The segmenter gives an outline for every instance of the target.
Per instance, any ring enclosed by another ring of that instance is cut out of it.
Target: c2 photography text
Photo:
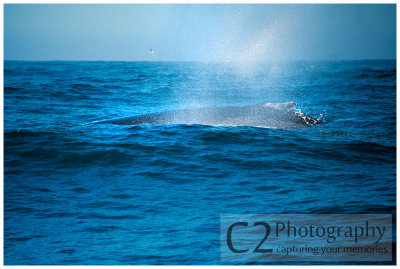
[[[326,215],[322,214],[308,215],[287,215],[221,215],[221,260],[274,261],[301,261],[305,260],[324,261],[392,261],[392,215],[376,215],[338,214]]]

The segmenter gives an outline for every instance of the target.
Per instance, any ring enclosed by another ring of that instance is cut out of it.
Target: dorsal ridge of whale
[[[287,102],[285,103],[263,103],[254,105],[242,106],[210,107],[175,110],[130,117],[94,122],[92,123],[109,123],[121,125],[142,125],[165,124],[183,124],[190,125],[194,124],[218,126],[249,126],[284,129],[312,125],[316,125],[322,123],[321,121],[305,114],[294,108],[297,104],[294,102]]]

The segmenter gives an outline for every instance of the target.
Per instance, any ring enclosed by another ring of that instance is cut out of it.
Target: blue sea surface
[[[395,221],[396,201],[396,60],[348,61],[279,62],[260,65],[253,69],[224,64],[179,62],[34,62],[4,61],[4,261],[5,265],[154,264],[227,264],[220,261],[220,214],[337,214],[341,213],[392,214]],[[273,129],[253,127],[230,127],[195,125],[152,125],[126,126],[107,124],[87,124],[94,121],[192,107],[230,106],[249,105],[267,102],[292,102],[304,113],[324,120],[325,124],[293,129]]]

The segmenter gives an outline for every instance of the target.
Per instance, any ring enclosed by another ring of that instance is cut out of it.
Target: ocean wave
[[[357,75],[357,78],[369,78],[373,77],[378,79],[387,78],[395,78],[396,76],[396,69],[388,70],[376,70],[366,69],[362,69],[360,74]]]
[[[4,133],[5,138],[14,138],[18,137],[23,138],[46,137],[53,137],[57,136],[57,133],[49,131],[40,131],[24,129],[19,129],[17,130],[9,130],[4,132]]]
[[[15,92],[23,90],[23,88],[19,87],[6,86],[5,85],[4,90],[5,93],[10,92]]]
[[[196,264],[219,263],[219,214],[307,213],[312,214],[364,213],[396,214],[396,99],[395,61],[296,63],[281,69],[272,80],[268,68],[251,78],[238,76],[231,68],[212,67],[197,63],[63,62],[35,63],[37,62],[6,62],[5,80],[4,143],[4,258],[6,264],[102,264],[106,263],[153,264],[157,263]],[[292,100],[313,116],[326,111],[326,123],[316,126],[287,130],[240,126],[175,125],[131,126],[84,124],[93,119],[102,119],[128,115],[136,115],[187,107],[221,107],[270,102],[284,102]]]

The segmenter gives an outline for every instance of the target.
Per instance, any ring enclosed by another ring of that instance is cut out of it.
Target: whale
[[[295,108],[296,102],[288,102],[284,103],[263,103],[254,105],[240,106],[209,107],[175,110],[114,119],[108,120],[96,121],[91,123],[100,124],[135,125],[154,125],[158,124],[167,125],[174,124],[197,125],[226,126],[249,126],[282,129],[288,129],[321,124],[322,121],[306,114]]]

